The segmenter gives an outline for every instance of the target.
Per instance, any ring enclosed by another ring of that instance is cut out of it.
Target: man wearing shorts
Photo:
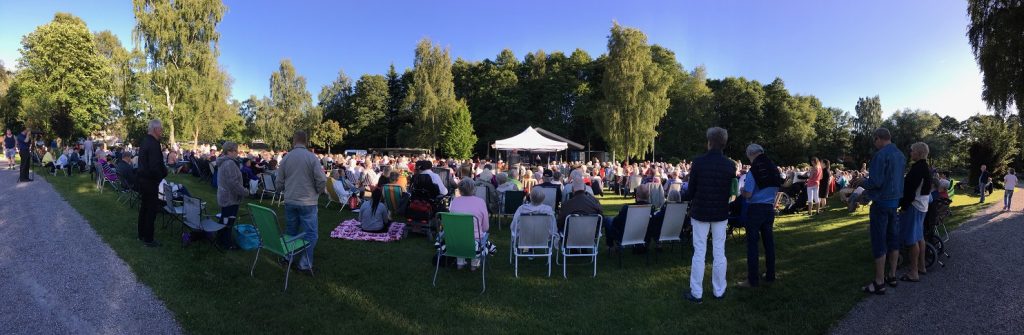
[[[4,150],[5,156],[8,161],[9,165],[9,169],[13,170],[16,150],[16,139],[9,128],[6,132],[4,139]]]
[[[892,142],[890,130],[883,128],[878,128],[874,134],[874,145],[878,150],[870,161],[869,175],[862,185],[865,190],[863,195],[872,200],[869,217],[869,227],[872,252],[874,263],[875,276],[872,282],[862,288],[863,292],[874,294],[885,294],[885,284],[895,287],[898,282],[895,275],[900,246],[899,235],[899,228],[897,220],[897,209],[899,201],[903,194],[903,186],[902,177],[906,162],[906,158]],[[890,266],[890,276],[885,276],[886,256]]]

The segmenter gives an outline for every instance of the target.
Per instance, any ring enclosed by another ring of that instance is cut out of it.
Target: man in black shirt
[[[153,239],[155,216],[161,208],[158,196],[158,189],[161,182],[168,174],[164,163],[159,141],[162,134],[162,124],[159,120],[155,119],[149,122],[147,135],[142,140],[138,152],[138,158],[137,185],[141,200],[140,210],[138,220],[138,238],[144,242],[147,247],[157,247],[161,245]]]
[[[990,176],[987,170],[987,165],[981,165],[980,170],[981,168],[981,173],[979,177],[979,182],[978,187],[980,195],[980,199],[979,203],[984,203],[986,194],[987,187],[990,182]]]
[[[31,135],[31,129],[27,127],[17,137],[17,143],[21,161],[20,162],[20,169],[19,182],[28,182],[33,180],[29,178],[29,173],[31,161],[31,153],[30,149]]]

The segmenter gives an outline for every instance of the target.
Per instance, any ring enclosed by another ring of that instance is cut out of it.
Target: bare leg
[[[919,256],[923,255],[917,242],[910,247],[910,265],[907,274],[908,278],[916,280],[919,279],[918,271],[919,261]]]
[[[918,274],[927,272],[926,268],[925,253],[926,244],[924,240],[922,240],[917,242],[917,245],[919,253],[918,264],[917,269],[918,267]]]
[[[890,268],[890,275],[895,276],[897,272],[898,260],[899,254],[899,250],[895,250],[888,253],[888,260]]]
[[[874,283],[884,283],[885,263],[886,258],[884,255],[875,259],[874,264],[875,270],[875,274]]]

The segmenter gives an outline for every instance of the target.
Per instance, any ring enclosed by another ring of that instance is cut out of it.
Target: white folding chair
[[[562,235],[561,252],[563,260],[563,277],[567,279],[567,257],[591,257],[593,265],[593,276],[596,277],[597,263],[597,259],[601,234],[600,224],[603,219],[601,215],[583,215],[575,214],[567,217]],[[570,249],[577,251],[572,254],[567,253]]]
[[[555,235],[552,235],[551,228],[552,216],[544,214],[526,214],[520,215],[517,227],[513,232],[512,239],[512,250],[515,260],[515,274],[518,278],[518,261],[520,257],[547,257],[548,275],[550,278],[551,272],[551,263],[554,252]]]
[[[263,183],[263,188],[260,198],[261,204],[266,193],[270,193],[272,195],[271,204],[274,204],[280,193],[276,190],[276,186],[274,182],[274,176],[269,173],[262,173],[260,177]]]
[[[622,250],[626,247],[633,247],[646,245],[645,239],[651,215],[651,205],[630,205],[627,210],[622,239],[618,246],[619,262],[620,268],[622,261]],[[647,257],[649,262],[649,251]]]
[[[688,207],[688,203],[668,203],[665,208],[665,212],[660,233],[656,243],[659,244],[666,242],[681,242],[681,237],[680,237],[684,224],[686,214]]]
[[[545,204],[552,208],[552,210],[555,210],[555,206],[557,197],[557,189],[550,187],[537,187],[543,192],[544,196],[543,204]]]
[[[491,205],[491,199],[489,199],[489,190],[485,187],[476,187],[474,190],[474,196],[475,196],[482,199],[487,206],[488,210],[489,211],[490,211]]]

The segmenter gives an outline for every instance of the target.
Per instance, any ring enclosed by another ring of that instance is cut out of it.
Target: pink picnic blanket
[[[396,222],[391,223],[387,232],[379,233],[369,233],[361,230],[359,221],[352,219],[344,221],[331,232],[330,237],[334,238],[350,240],[373,241],[382,242],[391,242],[401,240],[404,234],[405,224]]]

